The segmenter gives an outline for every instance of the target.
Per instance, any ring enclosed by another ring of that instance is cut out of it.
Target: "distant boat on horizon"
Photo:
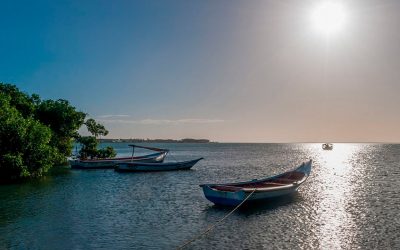
[[[333,148],[333,144],[331,143],[326,143],[322,144],[322,149],[325,150],[332,150]]]

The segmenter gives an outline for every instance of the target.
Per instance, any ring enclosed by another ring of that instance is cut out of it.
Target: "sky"
[[[316,31],[311,17],[316,5],[324,1],[292,1],[188,0],[80,1],[4,1],[0,2],[0,82],[16,84],[23,92],[38,94],[45,99],[67,99],[77,108],[104,124],[110,131],[109,138],[206,138],[213,141],[230,142],[400,142],[400,82],[400,1],[378,0],[338,1],[345,11],[346,21],[338,32],[331,34]]]

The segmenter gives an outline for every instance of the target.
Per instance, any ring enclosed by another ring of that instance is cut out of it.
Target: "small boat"
[[[307,162],[303,163],[295,169],[275,176],[269,177],[263,179],[244,182],[221,184],[204,184],[199,186],[203,188],[203,190],[205,197],[212,202],[219,205],[234,206],[241,204],[246,198],[248,202],[259,201],[275,197],[291,194],[298,190],[299,186],[306,181],[311,171],[312,159]]]
[[[329,143],[326,143],[322,144],[322,149],[325,150],[332,150],[333,148],[333,144]]]
[[[198,162],[204,158],[198,158],[198,159],[187,161],[177,162],[159,163],[155,163],[133,162],[120,162],[115,165],[115,171],[122,172],[139,172],[158,171],[162,171],[183,170],[187,170],[191,168]]]
[[[79,159],[70,160],[71,168],[76,169],[112,169],[117,163],[122,162],[139,162],[158,163],[163,162],[165,158],[169,151],[165,149],[161,149],[157,148],[140,146],[136,145],[129,145],[132,149],[132,156],[130,157],[111,158],[103,159],[89,159],[85,160]],[[154,151],[159,151],[156,153],[139,156],[134,156],[134,147],[142,148]]]

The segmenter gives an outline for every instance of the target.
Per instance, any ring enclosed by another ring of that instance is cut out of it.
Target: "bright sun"
[[[337,33],[343,29],[346,23],[346,11],[344,7],[341,3],[337,2],[321,2],[316,5],[312,11],[311,16],[311,20],[312,24],[316,31],[325,35],[329,35]]]

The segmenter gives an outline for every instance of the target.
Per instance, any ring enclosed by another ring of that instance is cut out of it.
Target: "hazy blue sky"
[[[83,111],[100,120],[110,129],[110,137],[161,138],[175,138],[192,137],[223,141],[276,142],[310,141],[400,141],[400,13],[400,1],[368,0],[344,1],[347,20],[341,31],[328,37],[314,31],[310,19],[310,13],[318,1],[236,1],[232,0],[132,1],[13,1],[0,1],[0,81],[15,84],[24,91],[53,99],[64,98]]]

